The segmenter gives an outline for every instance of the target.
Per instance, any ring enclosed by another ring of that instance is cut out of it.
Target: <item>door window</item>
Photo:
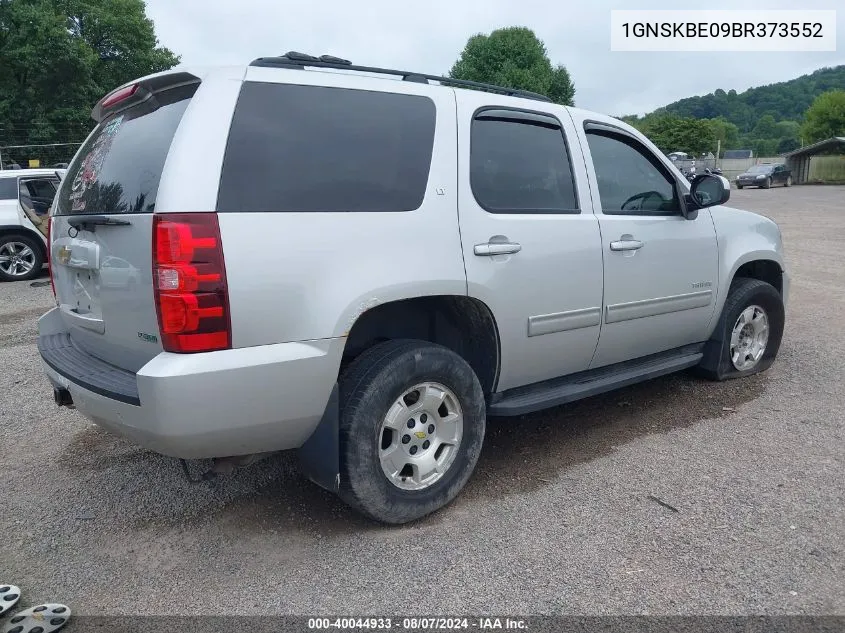
[[[19,200],[25,211],[29,212],[33,212],[38,215],[45,215],[48,211],[53,201],[56,191],[56,184],[53,179],[29,179],[20,181],[20,190]]]
[[[473,120],[471,133],[470,180],[473,193],[479,205],[490,213],[526,214],[547,213],[579,213],[569,154],[563,133],[557,120],[550,116],[498,110],[488,115],[484,110]]]
[[[680,213],[680,203],[675,182],[653,154],[634,140],[626,136],[602,132],[588,132],[587,137],[597,179],[603,213],[618,215],[675,215]]]

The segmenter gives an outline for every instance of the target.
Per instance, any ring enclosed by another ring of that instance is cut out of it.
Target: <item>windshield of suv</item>
[[[750,168],[747,173],[752,174],[768,174],[772,172],[774,166],[768,165],[757,165]]]

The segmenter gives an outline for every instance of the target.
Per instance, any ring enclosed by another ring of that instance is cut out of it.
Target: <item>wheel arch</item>
[[[372,306],[358,315],[346,334],[341,371],[355,358],[371,346],[387,340],[400,339],[419,339],[442,345],[452,350],[466,360],[476,373],[486,395],[495,392],[500,366],[500,347],[498,327],[493,314],[489,307],[481,300],[463,295],[430,295],[398,299]]]

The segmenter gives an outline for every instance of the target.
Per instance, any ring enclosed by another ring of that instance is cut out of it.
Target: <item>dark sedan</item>
[[[783,164],[759,164],[752,167],[737,177],[736,182],[737,188],[741,189],[746,186],[754,186],[764,188],[768,188],[775,184],[781,184],[786,187],[791,186],[792,182],[791,171]]]

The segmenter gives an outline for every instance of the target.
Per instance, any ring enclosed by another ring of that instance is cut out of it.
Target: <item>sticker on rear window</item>
[[[85,192],[96,184],[104,161],[111,147],[113,140],[124,120],[124,115],[120,115],[104,126],[89,152],[83,160],[81,166],[71,184],[71,192],[69,196],[72,211],[81,211],[85,209],[86,204],[84,196]]]

